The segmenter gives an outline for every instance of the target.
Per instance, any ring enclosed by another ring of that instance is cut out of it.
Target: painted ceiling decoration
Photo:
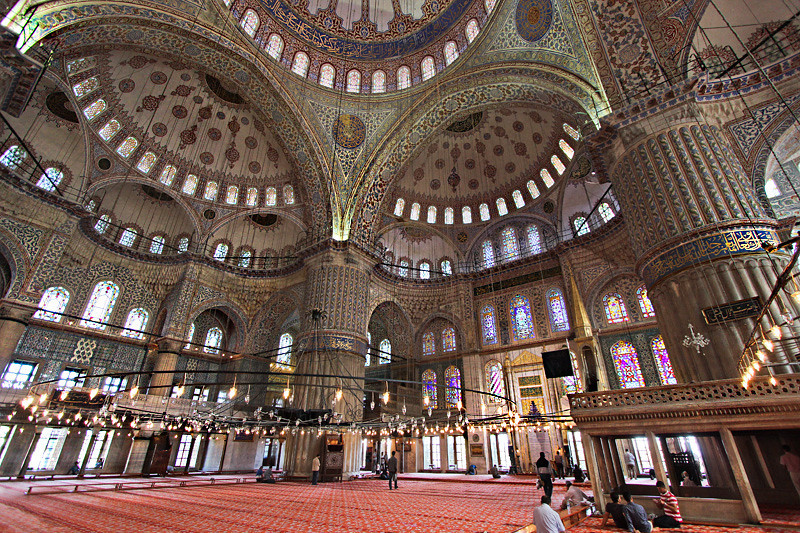
[[[553,20],[553,6],[550,0],[518,0],[515,16],[516,22],[516,28],[520,36],[527,41],[532,43],[541,39],[549,30]]]

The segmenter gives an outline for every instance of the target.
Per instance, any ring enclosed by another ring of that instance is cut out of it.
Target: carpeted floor
[[[754,526],[724,527],[718,526],[694,525],[684,524],[680,529],[657,529],[654,531],[681,533],[798,533],[798,528],[789,528]],[[601,527],[601,518],[597,517],[590,517],[580,524],[569,529],[570,533],[588,533],[601,532],[612,533],[610,532],[622,533],[623,530],[610,526]]]

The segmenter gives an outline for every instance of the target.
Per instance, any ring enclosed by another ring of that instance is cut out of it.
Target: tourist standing
[[[791,452],[789,445],[782,445],[783,453],[780,458],[780,464],[786,468],[790,476],[798,495],[800,496],[800,456]]]
[[[319,476],[320,466],[320,462],[319,455],[316,455],[312,461],[312,485],[317,485]]]
[[[564,479],[564,469],[563,456],[557,450],[555,453],[554,460],[556,472],[556,477]]]
[[[631,453],[629,449],[625,449],[624,456],[628,475],[630,479],[636,479],[636,471],[635,456]]]
[[[565,528],[559,514],[550,507],[551,498],[547,495],[541,496],[541,505],[534,510],[533,519],[537,533],[557,533],[564,532]]]
[[[392,481],[394,481],[394,488],[397,489],[398,462],[396,456],[396,451],[391,451],[391,458],[388,460],[387,465],[389,481],[389,489],[392,490]]]
[[[552,477],[552,469],[549,460],[546,459],[544,452],[540,452],[540,457],[536,462],[537,472],[542,484],[543,489],[548,499],[552,497],[553,488]]]

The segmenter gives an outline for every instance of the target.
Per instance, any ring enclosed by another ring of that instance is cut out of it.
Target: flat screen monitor
[[[574,376],[569,350],[564,349],[541,353],[546,377],[551,378],[570,376]]]

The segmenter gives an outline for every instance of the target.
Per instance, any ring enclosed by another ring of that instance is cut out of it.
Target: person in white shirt
[[[635,456],[631,453],[629,449],[625,449],[624,456],[627,469],[628,476],[631,480],[636,478],[636,463]]]
[[[536,533],[560,533],[566,531],[559,514],[550,507],[551,499],[545,495],[541,499],[541,505],[534,510],[533,517],[534,524],[536,527]]]
[[[590,498],[582,491],[577,487],[573,485],[570,481],[566,481],[565,485],[567,489],[565,496],[562,502],[561,509],[566,509],[570,507],[582,504],[590,504],[591,502]]]

